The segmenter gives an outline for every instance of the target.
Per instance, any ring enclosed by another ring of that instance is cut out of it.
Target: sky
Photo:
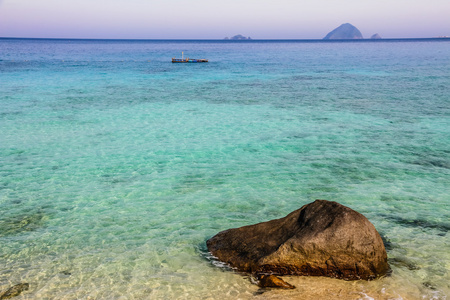
[[[98,0],[0,0],[0,37],[57,38],[151,39],[221,39],[239,34],[256,39],[321,39],[329,32],[343,23],[350,23],[358,28],[366,39],[377,32],[382,38],[417,38],[443,36],[450,36],[450,0],[271,0]]]

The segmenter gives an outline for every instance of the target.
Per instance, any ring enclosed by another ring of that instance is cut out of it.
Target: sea
[[[29,289],[13,299],[434,299],[449,299],[450,293],[450,39],[353,41],[291,40],[232,41],[218,40],[113,40],[13,39],[2,38],[0,42],[0,292],[20,283],[29,283]],[[329,278],[285,276],[285,280],[297,287],[293,290],[260,289],[249,274],[242,274],[217,261],[207,252],[206,241],[220,231],[279,218],[317,199],[336,201],[365,215],[374,225],[384,240],[392,274],[374,281],[347,281]],[[209,59],[208,63],[174,64],[170,59],[182,57]]]

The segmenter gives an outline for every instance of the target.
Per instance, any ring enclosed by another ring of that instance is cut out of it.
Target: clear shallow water
[[[254,42],[249,43],[184,41],[108,41],[0,40],[0,291],[18,282],[30,282],[30,290],[17,299],[237,299],[274,299],[307,297],[334,298],[445,299],[450,293],[450,246],[448,232],[450,228],[450,43],[444,41],[351,43]],[[349,282],[317,278],[288,278],[298,288],[293,291],[269,291],[259,295],[257,287],[246,277],[215,266],[208,258],[204,241],[221,230],[279,218],[315,199],[335,200],[365,214],[387,241],[388,254],[393,272],[391,277],[371,282]],[[209,64],[171,64],[170,57],[179,57],[182,51],[192,58],[209,58]]]

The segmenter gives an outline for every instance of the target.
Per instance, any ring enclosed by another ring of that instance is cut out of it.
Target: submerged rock
[[[46,218],[46,215],[40,211],[35,212],[31,212],[27,214],[20,215],[16,215],[8,216],[2,220],[0,220],[0,236],[12,235],[19,234],[23,232],[33,231],[39,228],[43,225]]]
[[[401,257],[396,257],[398,258],[392,258],[388,259],[388,262],[392,265],[399,267],[403,267],[408,269],[409,270],[419,270],[420,268],[419,266],[405,258]]]
[[[388,264],[386,251],[382,240],[375,228],[365,216],[336,202],[324,200],[317,200],[308,204],[280,219],[223,231],[219,233],[207,241],[208,250],[221,261],[240,271],[254,273],[271,273],[281,275],[295,275],[324,276],[350,280],[364,279],[369,280],[386,274],[390,269]]]
[[[279,288],[286,289],[293,289],[296,287],[286,282],[282,279],[274,275],[268,275],[262,274],[258,276],[258,285],[261,287]]]
[[[67,270],[65,270],[60,272],[61,274],[69,276],[73,274],[69,271]]]
[[[11,287],[5,291],[4,292],[0,292],[0,300],[9,299],[13,297],[15,297],[19,295],[24,291],[29,289],[29,284],[27,283],[21,283]]]

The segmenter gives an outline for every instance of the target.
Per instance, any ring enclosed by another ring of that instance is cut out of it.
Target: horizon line
[[[312,41],[316,42],[320,41],[327,42],[359,42],[357,41],[363,42],[372,41],[376,42],[383,41],[414,40],[450,40],[450,36],[438,36],[434,37],[406,38],[387,38],[373,39],[369,38],[357,39],[326,39],[322,38],[310,39],[294,39],[296,38],[288,39],[234,39],[236,40],[223,38],[221,39],[212,39],[202,38],[198,39],[194,38],[173,38],[167,39],[157,38],[151,39],[153,38],[72,38],[50,37],[0,37],[0,39],[6,40],[7,39],[16,40],[20,39],[29,40],[65,40],[96,41],[220,41],[231,42],[274,41]]]

